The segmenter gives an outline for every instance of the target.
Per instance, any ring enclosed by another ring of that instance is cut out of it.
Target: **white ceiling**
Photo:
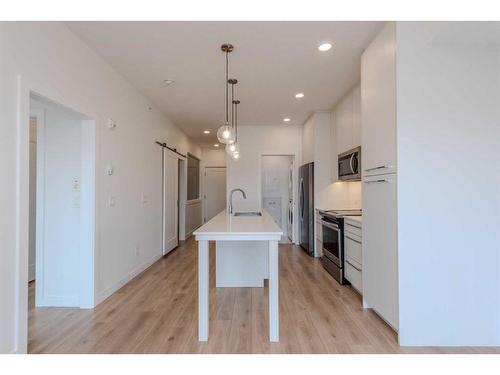
[[[289,117],[293,120],[288,124],[302,124],[314,110],[329,110],[359,79],[360,54],[383,24],[379,22],[67,22],[68,27],[113,66],[141,91],[194,140],[202,144],[213,144],[216,140],[215,132],[224,119],[224,54],[220,49],[221,43],[230,42],[236,47],[230,55],[230,76],[240,80],[235,90],[241,102],[239,109],[239,125],[270,125],[283,124],[282,117]],[[317,45],[322,41],[332,41],[333,47],[329,52],[318,52]],[[305,97],[298,101],[293,95],[298,92],[305,92]],[[175,84],[168,86],[164,83],[165,79],[175,79]],[[205,128],[213,132],[208,136],[201,133]]]

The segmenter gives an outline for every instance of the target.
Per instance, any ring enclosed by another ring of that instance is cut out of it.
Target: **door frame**
[[[207,199],[206,198],[207,187],[206,180],[206,174],[207,170],[214,169],[224,169],[226,172],[226,194],[225,194],[227,197],[227,167],[225,166],[205,166],[203,170],[203,192],[202,190],[203,198],[203,205],[202,216],[203,214],[202,220],[204,224],[206,221],[206,214],[207,210],[206,203]],[[227,207],[227,201],[226,203],[226,209]]]
[[[89,142],[84,146],[91,148],[93,159],[88,161],[93,167],[93,173],[89,173],[93,180],[91,184],[93,203],[89,208],[90,220],[88,229],[89,237],[87,241],[88,247],[84,267],[89,272],[88,279],[92,284],[88,291],[82,294],[80,300],[82,308],[93,308],[95,303],[95,257],[97,245],[98,231],[98,223],[96,211],[96,203],[98,199],[96,187],[99,181],[99,177],[95,172],[99,153],[97,140],[99,133],[99,124],[104,123],[98,114],[93,112],[74,101],[69,101],[56,89],[24,76],[18,75],[17,80],[16,139],[16,213],[15,222],[16,234],[15,257],[16,261],[15,274],[15,299],[14,314],[15,318],[14,337],[14,353],[27,353],[28,339],[28,277],[29,255],[29,134],[30,100],[32,94],[42,97],[81,114],[89,118],[92,123],[89,136]]]
[[[183,242],[186,238],[186,216],[187,194],[187,158],[179,157],[178,166],[179,175],[178,176],[178,240]]]
[[[53,101],[49,98],[30,91],[30,118],[33,113],[37,119],[36,212],[36,226],[35,299],[35,307],[71,307],[94,308],[94,281],[95,203],[95,121],[76,111]],[[78,263],[77,269],[78,277],[76,295],[50,295],[46,293],[45,273],[46,257],[45,247],[46,193],[46,118],[47,108],[31,108],[31,98],[41,102],[43,106],[53,106],[63,111],[73,112],[79,116],[79,122],[81,138],[79,150],[81,155],[80,196],[79,222],[78,229],[79,236]]]
[[[187,184],[187,159],[179,154],[164,147],[162,147],[162,173],[161,177],[162,183],[162,234],[161,253],[163,257],[175,248],[175,247],[168,251],[165,251],[166,240],[165,235],[165,199],[166,191],[164,181],[165,183],[165,161],[169,154],[170,155],[176,158],[178,163],[176,168],[177,174],[177,212],[176,216],[177,236],[178,245],[180,240],[184,240],[185,234],[185,214],[186,206]]]

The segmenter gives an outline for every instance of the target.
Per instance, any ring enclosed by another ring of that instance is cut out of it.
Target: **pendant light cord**
[[[231,124],[232,128],[235,128],[235,121],[234,110],[235,106],[234,101],[234,82],[231,82],[231,105],[232,103],[231,110]]]
[[[229,122],[228,105],[228,94],[229,96],[228,89],[228,52],[226,49],[226,106],[226,124],[230,123]]]
[[[234,104],[235,112],[235,142],[237,142],[238,138],[238,111],[237,113],[238,104],[236,103]]]

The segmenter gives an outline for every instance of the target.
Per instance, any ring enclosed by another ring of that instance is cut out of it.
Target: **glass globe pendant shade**
[[[227,124],[220,127],[217,132],[217,137],[219,142],[226,145],[231,144],[235,142],[235,133],[233,128]]]
[[[227,154],[231,156],[234,152],[239,152],[239,148],[237,143],[235,141],[234,143],[226,145],[226,150]]]
[[[232,160],[237,161],[240,159],[240,155],[239,151],[236,151],[232,153],[231,156]]]

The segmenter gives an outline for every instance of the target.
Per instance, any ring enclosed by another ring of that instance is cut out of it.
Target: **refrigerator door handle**
[[[301,178],[300,183],[300,193],[299,197],[300,203],[300,215],[301,221],[303,221],[304,215],[304,206],[305,202],[304,191],[304,183],[303,178]]]

